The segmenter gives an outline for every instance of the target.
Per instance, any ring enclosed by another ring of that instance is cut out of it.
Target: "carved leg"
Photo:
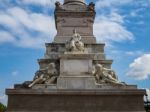
[[[28,87],[32,87],[34,85],[43,81],[42,78],[37,78],[39,79],[35,79],[32,83],[28,85]]]

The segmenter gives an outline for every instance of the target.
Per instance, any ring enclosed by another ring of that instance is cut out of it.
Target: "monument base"
[[[88,90],[61,90],[53,89],[55,90],[43,89],[8,89],[7,88],[6,93],[8,96],[8,107],[7,112],[145,112],[144,108],[143,95],[145,94],[145,90],[139,89],[114,89],[108,90],[110,89]]]

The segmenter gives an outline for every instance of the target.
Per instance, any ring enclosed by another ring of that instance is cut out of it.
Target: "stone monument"
[[[119,81],[117,75],[114,70],[111,69],[112,60],[106,59],[104,52],[104,44],[102,43],[98,44],[93,34],[93,25],[95,17],[95,6],[93,2],[88,5],[82,0],[64,0],[64,5],[56,1],[55,16],[55,21],[57,33],[52,43],[46,43],[46,52],[44,58],[38,60],[40,68],[36,73],[32,81],[26,81],[22,84],[15,84],[14,89],[6,89],[6,93],[8,96],[8,107],[7,112],[145,112],[144,109],[143,97],[146,90],[138,89],[136,85],[129,85],[124,82]]]

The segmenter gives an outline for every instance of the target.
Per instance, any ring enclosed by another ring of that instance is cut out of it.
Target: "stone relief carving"
[[[40,70],[35,73],[35,76],[33,80],[28,86],[29,87],[31,87],[36,84],[55,84],[58,76],[58,69],[57,71],[55,63],[51,63],[44,69]]]
[[[117,84],[124,85],[125,83],[124,82],[120,82],[118,79],[117,75],[116,75],[115,71],[114,71],[111,69],[104,68],[101,64],[96,64],[94,67],[93,74],[95,77],[97,83],[104,83]]]
[[[92,1],[90,4],[89,2],[88,8],[87,6],[88,11],[93,11],[94,13],[95,9],[95,5]]]
[[[76,33],[76,30],[74,30],[74,33],[71,39],[69,39],[71,40],[66,42],[66,47],[67,51],[76,52],[74,51],[84,52],[84,43],[80,40],[82,39],[80,35],[81,34]]]

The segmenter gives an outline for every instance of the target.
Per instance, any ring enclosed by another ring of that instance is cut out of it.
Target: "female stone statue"
[[[80,40],[82,39],[80,35],[77,33],[76,34],[76,30],[75,30],[73,35],[70,41],[66,43],[66,49],[70,51],[84,51],[84,43]]]

